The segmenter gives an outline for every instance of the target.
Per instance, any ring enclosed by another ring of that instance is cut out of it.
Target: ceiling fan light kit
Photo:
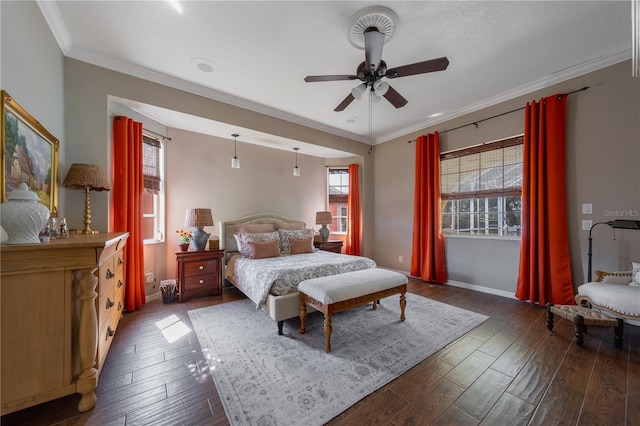
[[[358,66],[355,75],[331,75],[309,76],[305,77],[305,82],[319,82],[349,80],[360,80],[362,83],[352,89],[348,96],[333,110],[337,112],[345,110],[354,99],[360,100],[369,86],[377,97],[383,97],[396,108],[401,108],[409,102],[385,81],[380,80],[385,77],[390,79],[445,70],[449,64],[448,58],[442,57],[389,69],[382,59],[383,46],[391,39],[397,28],[397,16],[389,8],[377,6],[370,8],[366,8],[354,15],[349,26],[349,37],[352,44],[357,47],[365,49],[365,61]]]

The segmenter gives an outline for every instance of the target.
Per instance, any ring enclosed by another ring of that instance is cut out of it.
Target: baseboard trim
[[[479,292],[490,294],[512,299],[517,300],[514,293],[503,290],[491,288],[453,280],[449,280],[444,284],[449,285],[456,287],[463,288]],[[410,272],[389,268],[383,268],[404,274],[405,275],[411,277]],[[412,277],[415,278],[420,278],[418,277]]]
[[[145,301],[147,303],[156,299],[160,298],[161,296],[160,292],[156,292],[154,293],[146,296]]]

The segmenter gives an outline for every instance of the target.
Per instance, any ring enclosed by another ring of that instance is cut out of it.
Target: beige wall
[[[631,64],[627,61],[507,102],[467,115],[377,146],[375,152],[374,204],[375,224],[374,256],[379,265],[405,271],[410,269],[412,233],[415,146],[406,142],[419,135],[435,131],[441,131],[441,150],[446,151],[512,136],[523,132],[523,111],[517,112],[457,130],[445,133],[443,131],[522,107],[529,101],[559,93],[567,93],[588,85],[588,90],[571,95],[567,103],[567,155],[569,232],[574,283],[579,284],[585,280],[587,267],[588,232],[581,230],[581,220],[606,221],[622,217],[612,217],[610,211],[627,211],[626,218],[640,220],[640,99],[640,80],[631,78]],[[519,258],[519,242],[490,239],[472,240],[468,238],[449,237],[446,241],[447,263],[450,279],[512,295],[515,288]],[[630,260],[640,259],[640,232],[617,230],[613,241],[613,230],[603,224],[594,230],[593,268],[612,270],[630,269]],[[593,203],[593,215],[581,215],[581,203]],[[398,261],[398,256],[403,256],[403,264]]]
[[[521,107],[528,101],[559,92],[569,92],[588,84],[589,90],[572,95],[568,102],[568,207],[574,281],[580,284],[586,274],[587,232],[580,229],[581,219],[603,221],[616,219],[615,212],[635,212],[640,210],[640,169],[637,165],[640,154],[640,80],[630,78],[631,67],[628,61],[466,116],[378,145],[370,154],[368,145],[248,111],[178,90],[63,57],[35,2],[0,2],[2,24],[1,85],[61,141],[60,170],[62,177],[72,162],[90,162],[111,170],[111,119],[118,111],[109,100],[110,96],[125,98],[349,152],[362,161],[362,179],[364,254],[374,258],[381,266],[408,271],[410,266],[413,207],[414,145],[406,142],[425,132],[444,130]],[[167,148],[173,152],[166,160],[170,179],[168,234],[180,223],[184,201],[172,203],[194,188],[202,193],[202,181],[216,221],[259,210],[273,210],[293,215],[300,214],[312,222],[316,201],[325,196],[324,187],[302,188],[286,185],[316,184],[316,167],[322,170],[325,164],[305,155],[299,157],[304,164],[302,179],[296,183],[285,181],[290,170],[290,155],[264,152],[259,148],[238,152],[242,162],[240,173],[250,172],[248,165],[259,158],[274,165],[264,180],[270,192],[263,187],[244,199],[229,196],[232,190],[246,191],[247,182],[256,177],[239,177],[243,188],[239,188],[229,167],[230,141],[165,128],[177,143]],[[515,286],[519,244],[513,241],[477,240],[450,238],[446,240],[450,279],[511,294]],[[640,232],[619,230],[614,232],[604,225],[594,230],[594,267],[605,269],[628,269],[630,260],[640,260]],[[522,133],[522,113],[515,113],[441,135],[442,150],[449,150]],[[82,222],[82,192],[60,189],[60,208],[73,227],[79,227]],[[110,193],[91,193],[93,229],[107,229]],[[198,161],[200,167],[190,167],[189,177],[176,184],[172,181],[184,162]],[[160,258],[172,259],[171,243],[156,247]],[[593,203],[594,215],[586,216],[581,214],[581,203]],[[278,188],[284,184],[290,198],[283,198]],[[144,126],[159,129],[158,124],[143,119]],[[203,152],[207,154],[191,160],[190,152]],[[167,276],[172,273],[163,261],[163,267]],[[301,208],[301,201],[315,206]],[[221,180],[231,181],[219,186]]]

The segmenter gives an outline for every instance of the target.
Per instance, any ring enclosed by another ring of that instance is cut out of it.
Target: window
[[[329,211],[331,211],[334,219],[333,223],[328,226],[332,233],[347,233],[348,213],[349,176],[348,168],[328,168],[328,197]]]
[[[142,159],[143,163],[143,216],[142,220],[143,236],[144,243],[152,243],[164,241],[163,228],[164,230],[164,186],[162,181],[163,171],[162,167],[163,161],[161,161],[163,153],[162,144],[159,140],[143,135]]]
[[[442,228],[445,235],[463,235],[513,237],[520,237],[521,223],[523,148],[523,135],[459,150],[440,154],[442,210]]]

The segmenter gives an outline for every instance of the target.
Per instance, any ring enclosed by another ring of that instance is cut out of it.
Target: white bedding
[[[340,254],[324,251],[317,251],[310,253],[283,256],[261,259],[254,259],[238,257],[233,264],[235,285],[261,309],[270,293],[276,296],[296,292],[298,283],[307,279],[332,275],[369,268],[376,268],[376,263],[369,258]]]

